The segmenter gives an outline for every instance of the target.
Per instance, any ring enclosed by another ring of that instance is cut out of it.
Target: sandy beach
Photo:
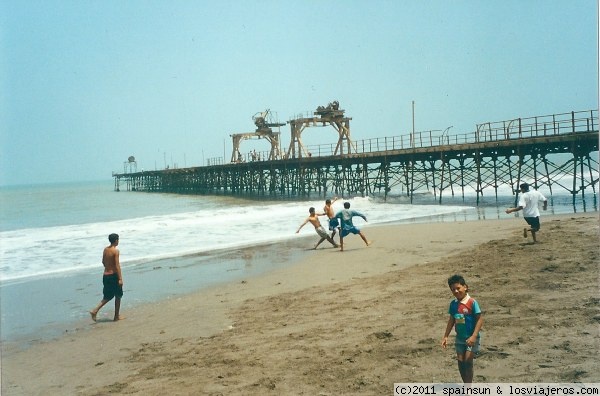
[[[445,280],[455,272],[464,275],[470,286],[470,294],[480,302],[485,318],[481,355],[475,360],[475,382],[600,382],[599,222],[597,212],[572,215],[543,215],[538,245],[523,237],[524,219],[512,215],[502,220],[367,227],[362,230],[375,242],[367,248],[357,235],[346,238],[344,253],[328,246],[307,254],[295,265],[254,277],[130,310],[124,298],[121,312],[127,319],[112,323],[112,301],[95,323],[91,322],[59,338],[21,350],[10,345],[2,345],[2,395],[104,395],[108,394],[171,395],[335,395],[391,395],[394,382],[460,382],[453,347],[442,349],[439,344],[446,325],[448,305],[452,297]],[[274,255],[312,247],[317,235],[259,248]]]

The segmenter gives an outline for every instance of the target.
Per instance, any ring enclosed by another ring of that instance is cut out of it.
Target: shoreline
[[[222,249],[148,261],[142,264],[123,267],[126,282],[123,308],[131,307],[135,309],[146,304],[151,304],[233,282],[242,278],[257,275],[280,268],[287,268],[311,252],[316,236],[312,230],[307,229],[301,235],[294,235],[281,240],[253,245],[245,245],[231,249]],[[25,281],[7,282],[1,285],[4,306],[20,306],[19,310],[3,310],[2,343],[25,346],[58,338],[66,333],[78,331],[86,327],[88,306],[95,306],[102,297],[101,273],[98,268],[36,277]],[[367,231],[373,228],[446,223],[487,221],[486,216],[492,214],[492,220],[507,220],[495,218],[499,215],[499,208],[470,208],[474,209],[447,214],[438,214],[385,223],[370,224],[365,222],[359,226]],[[101,319],[111,306],[112,301],[100,313]],[[319,249],[331,247],[324,243]],[[58,321],[54,318],[64,318]]]
[[[131,308],[136,309],[145,305],[157,303],[237,281],[246,277],[259,276],[276,268],[288,266],[301,259],[309,250],[303,248],[304,242],[299,238],[283,241],[249,246],[228,250],[223,249],[212,252],[195,254],[151,261],[143,264],[124,267],[125,287],[123,301],[123,309]],[[56,339],[67,333],[80,331],[88,322],[89,316],[87,307],[97,304],[102,297],[101,269],[92,271],[78,271],[70,274],[36,278],[26,282],[7,283],[3,285],[3,304],[21,307],[10,315],[3,311],[2,342],[14,346],[25,348],[29,345]],[[105,320],[114,305],[112,300],[103,308],[98,316],[100,320]],[[275,260],[264,260],[274,256],[273,250],[280,251],[283,246],[285,254],[278,254]],[[56,317],[66,318],[62,321],[54,321]],[[34,316],[39,322],[30,322]],[[12,318],[13,324],[5,325]]]
[[[289,266],[302,256],[310,253],[311,239],[317,238],[312,230],[307,229],[302,234],[289,236],[280,240],[252,245],[244,245],[230,249],[221,249],[153,260],[138,264],[124,266],[125,283],[124,309],[128,304],[133,307],[176,297],[209,287],[235,281],[237,279]],[[88,305],[95,306],[102,297],[100,269],[96,268],[36,277],[23,281],[18,279],[1,284],[3,306],[8,307],[20,306],[18,310],[3,309],[2,314],[2,342],[25,345],[53,339],[86,326]],[[499,208],[468,208],[463,211],[446,214],[435,214],[386,223],[364,223],[359,226],[368,230],[373,228],[432,223],[478,222],[489,218],[501,220]],[[275,254],[271,251],[284,251],[284,255]],[[268,256],[274,256],[277,260],[270,260]]]
[[[279,350],[279,344],[270,338],[281,330],[286,334],[302,333],[310,325],[288,323],[278,329],[271,329],[280,315],[297,313],[299,320],[309,321],[313,315],[306,316],[308,309],[318,310],[327,306],[324,301],[350,299],[350,314],[362,314],[367,307],[383,312],[384,301],[370,302],[362,309],[360,302],[367,297],[378,300],[379,286],[361,290],[362,284],[390,282],[386,278],[412,272],[421,274],[414,279],[402,280],[417,284],[427,271],[461,252],[476,250],[483,244],[501,244],[506,238],[519,241],[517,249],[553,249],[557,247],[544,244],[544,238],[550,237],[554,222],[581,221],[593,225],[597,243],[597,213],[542,216],[541,244],[529,246],[520,235],[525,222],[520,218],[471,222],[422,223],[367,227],[364,231],[375,243],[367,248],[356,235],[345,240],[347,250],[342,253],[332,248],[320,249],[302,256],[295,264],[184,295],[127,309],[127,299],[123,300],[122,312],[128,319],[115,324],[104,320],[78,328],[53,341],[36,343],[24,351],[2,346],[2,393],[53,394],[69,393],[98,394],[96,390],[119,384],[151,394],[160,394],[167,381],[160,375],[145,385],[135,379],[135,373],[155,359],[153,353],[157,351],[181,359],[184,347],[199,353],[233,337],[249,337],[247,348],[256,349],[254,343]],[[323,318],[344,323],[337,331],[347,337],[353,325],[352,317],[338,316],[335,311],[314,314],[322,321],[312,324],[319,327],[332,325],[322,322]],[[282,383],[274,378],[249,388],[244,388],[241,377],[237,377],[238,387],[220,389],[255,389],[268,393],[272,381],[280,391]],[[434,293],[440,300],[442,314],[451,295],[443,288],[445,274],[434,285]],[[397,330],[372,332],[374,340],[402,342]],[[312,247],[311,236],[292,239],[298,249],[306,243],[308,248]],[[316,299],[315,308],[293,309],[304,300]],[[402,308],[398,306],[395,310],[375,316],[373,330],[380,319],[395,311],[401,317]],[[277,245],[270,245],[275,256],[285,254],[285,249]],[[247,362],[239,362],[240,375],[248,374]],[[225,382],[216,375],[203,380],[215,384]],[[482,282],[476,275],[466,273],[467,280]],[[434,324],[441,329],[445,323],[442,315]],[[334,340],[322,350],[336,349]],[[455,381],[453,366],[446,373]],[[62,367],[55,367],[51,361],[63,361]],[[112,310],[108,304],[104,314],[110,316]],[[392,384],[403,378],[389,378]],[[202,345],[202,350],[195,349],[193,345]],[[32,374],[36,381],[27,383]],[[263,340],[259,334],[271,335]],[[204,381],[203,390],[210,385]],[[212,351],[218,355],[226,351]],[[292,344],[302,343],[302,338]],[[347,309],[346,303],[339,310]],[[200,358],[198,368],[203,367]],[[286,322],[294,320],[292,315]]]

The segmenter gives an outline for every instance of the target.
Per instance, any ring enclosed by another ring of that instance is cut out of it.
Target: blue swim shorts
[[[360,232],[359,228],[353,227],[352,228],[342,229],[340,233],[340,234],[342,238],[345,237],[351,233],[355,234],[359,234]]]
[[[329,231],[333,231],[334,230],[338,227],[339,227],[339,219],[336,217],[334,217],[329,219]]]
[[[466,344],[466,340],[464,339],[459,339],[457,336],[455,339],[455,351],[459,354],[464,355],[466,351],[469,351],[476,355],[477,354],[479,353],[480,347],[480,342],[481,336],[479,335],[476,342],[473,346],[467,346]]]

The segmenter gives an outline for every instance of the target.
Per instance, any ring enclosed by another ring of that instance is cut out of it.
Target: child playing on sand
[[[123,293],[123,281],[119,258],[119,251],[117,247],[119,243],[119,235],[114,233],[108,236],[110,245],[104,248],[102,262],[104,266],[103,281],[103,298],[100,302],[97,307],[93,309],[90,313],[92,320],[96,321],[97,314],[100,309],[113,298],[115,298],[115,304],[114,321],[125,319],[119,314],[121,300]]]
[[[326,238],[336,249],[338,246],[334,241],[327,233],[325,229],[322,226],[318,218],[321,215],[325,215],[325,213],[315,214],[315,207],[309,207],[309,216],[299,227],[296,233],[300,232],[301,228],[309,222],[314,226],[317,233],[321,238],[314,247],[313,249],[317,249],[317,248]]]
[[[344,205],[344,209],[340,211],[336,214],[336,218],[340,219],[340,250],[343,251],[344,242],[343,241],[344,238],[351,233],[358,234],[368,247],[373,243],[368,240],[362,231],[353,225],[352,218],[356,216],[363,218],[363,220],[367,221],[366,216],[361,213],[354,210],[350,210],[350,203],[345,201]]]
[[[480,332],[483,322],[481,310],[477,301],[470,297],[468,293],[468,286],[462,276],[458,275],[453,275],[448,280],[448,285],[455,298],[450,304],[449,309],[449,317],[446,329],[441,344],[443,348],[446,348],[449,334],[454,326],[456,332],[455,347],[460,375],[464,383],[472,383],[473,377],[473,360],[475,356],[479,351],[480,345]]]

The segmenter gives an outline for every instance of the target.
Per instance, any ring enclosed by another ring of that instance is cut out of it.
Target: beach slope
[[[466,222],[369,227],[363,229],[374,245],[366,248],[359,237],[348,237],[344,253],[328,247],[310,253],[305,260],[286,269],[127,312],[126,299],[122,311],[129,318],[119,323],[98,322],[54,341],[37,344],[24,351],[3,349],[2,368],[2,395],[121,394],[158,395],[167,394],[324,395],[343,394],[370,395],[391,394],[394,382],[460,382],[453,347],[444,350],[439,345],[446,325],[448,304],[452,297],[445,280],[455,272],[464,275],[470,285],[470,294],[480,302],[485,318],[481,355],[475,361],[475,382],[600,382],[600,325],[598,219],[595,214],[544,216],[538,245],[523,237],[523,218]],[[313,240],[299,239],[285,249],[312,247]]]

